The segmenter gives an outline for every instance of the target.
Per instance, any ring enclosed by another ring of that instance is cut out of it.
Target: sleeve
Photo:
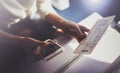
[[[26,13],[24,9],[24,7],[23,7],[15,0],[0,0],[0,25],[7,26],[8,24],[12,24],[17,22],[21,19],[25,18],[26,17]]]
[[[52,6],[52,4],[51,0],[37,0],[37,9],[39,10],[37,10],[43,20],[44,20],[45,16],[52,12],[52,13],[56,13],[56,12]]]

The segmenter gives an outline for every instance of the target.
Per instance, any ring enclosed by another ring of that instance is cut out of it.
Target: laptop
[[[115,17],[116,16],[108,16],[110,17],[105,17],[101,19],[100,19],[97,21],[89,32],[87,37],[82,41],[81,41],[73,53],[78,54],[90,54],[92,52],[99,41],[104,34],[107,29],[112,22]],[[42,53],[43,59],[43,60],[47,61],[58,55],[63,52],[63,47],[60,45],[51,40],[46,40],[51,42],[54,43],[52,46],[48,47],[48,49],[44,49]],[[77,42],[76,44],[78,44]]]

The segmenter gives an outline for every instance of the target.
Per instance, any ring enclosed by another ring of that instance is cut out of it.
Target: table
[[[120,34],[112,28],[110,26],[107,31],[102,38],[93,51],[90,55],[83,55],[74,63],[68,69],[63,72],[67,73],[103,73],[114,61],[120,54],[120,44],[119,46],[120,40]],[[63,68],[65,64],[69,63],[74,56],[77,56],[73,52],[79,43],[74,39],[69,38],[68,36],[62,35],[57,38],[59,42],[59,44],[63,46],[64,50],[64,52],[58,55],[49,61],[46,62],[44,61],[33,62],[30,58],[31,57],[28,57],[19,64],[19,73],[50,73],[59,72],[59,69],[60,71],[62,66]],[[87,27],[91,28],[95,23],[97,20],[103,18],[102,16],[97,13],[94,13],[92,14],[82,21],[81,20],[79,24],[83,24]]]

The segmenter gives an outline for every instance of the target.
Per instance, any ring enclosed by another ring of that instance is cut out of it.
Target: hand
[[[64,32],[69,35],[77,39],[78,43],[79,42],[85,38],[86,37],[86,33],[84,32],[89,32],[89,29],[84,26],[78,24],[71,21],[70,22],[66,22],[63,27],[62,27]]]
[[[18,43],[22,45],[19,45],[23,48],[24,48],[28,55],[35,56],[33,57],[39,58],[40,56],[40,52],[38,46],[42,46],[46,47],[50,45],[51,44],[53,43],[45,41],[40,41],[33,38],[28,37],[26,38],[22,38],[19,42],[21,43]]]

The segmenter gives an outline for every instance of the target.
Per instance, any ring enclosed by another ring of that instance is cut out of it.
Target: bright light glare
[[[91,11],[96,10],[100,10],[103,9],[101,10],[105,9],[106,5],[107,7],[109,3],[110,5],[111,0],[82,0],[82,3],[83,7]]]
[[[118,24],[120,24],[120,20],[119,19]]]
[[[102,0],[91,0],[89,1],[93,4],[97,4],[101,3]]]
[[[99,6],[103,4],[103,2],[106,2],[103,0],[90,0],[88,1],[91,6]]]

